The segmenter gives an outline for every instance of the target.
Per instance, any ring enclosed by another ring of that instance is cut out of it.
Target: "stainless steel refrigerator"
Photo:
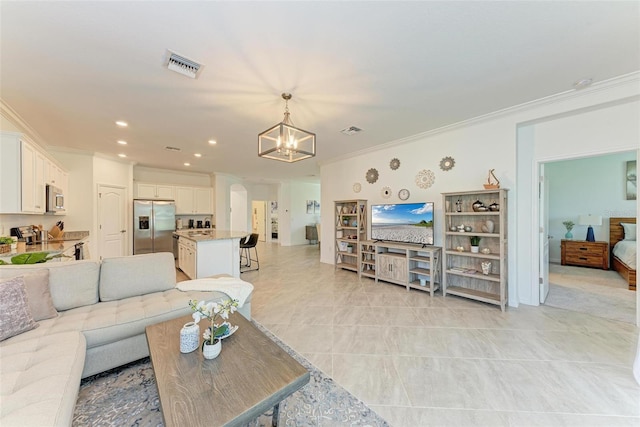
[[[157,252],[173,252],[173,233],[175,230],[175,204],[173,200],[150,200],[134,199],[133,204],[134,229],[133,254],[141,254]]]

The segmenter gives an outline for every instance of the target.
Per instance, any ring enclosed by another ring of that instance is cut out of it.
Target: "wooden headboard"
[[[636,223],[636,217],[611,217],[609,220],[610,231],[609,229],[610,236],[609,241],[610,246],[610,250],[612,250],[616,243],[624,239],[624,229],[620,224],[621,222],[628,223]]]

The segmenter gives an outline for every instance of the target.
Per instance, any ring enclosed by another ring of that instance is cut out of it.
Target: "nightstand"
[[[561,242],[561,265],[572,265],[588,267],[601,268],[605,270],[609,269],[609,246],[607,242],[601,241],[592,242],[577,240],[567,240],[563,239]]]

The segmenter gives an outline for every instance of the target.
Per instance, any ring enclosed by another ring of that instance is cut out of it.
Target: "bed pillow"
[[[17,277],[11,279],[0,281],[0,341],[4,340],[36,328],[38,325],[33,319],[29,305],[23,277]]]
[[[630,223],[620,223],[624,230],[624,240],[627,241],[636,241],[636,224]]]

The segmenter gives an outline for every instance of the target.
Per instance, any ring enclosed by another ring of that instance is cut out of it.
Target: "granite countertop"
[[[202,242],[218,240],[233,239],[238,239],[246,236],[250,233],[225,230],[209,229],[189,229],[185,230],[176,230],[173,234],[197,242]]]
[[[76,232],[65,232],[62,239],[50,239],[44,242],[40,242],[33,244],[27,245],[22,242],[18,242],[17,250],[7,253],[0,254],[0,257],[9,258],[21,254],[26,253],[45,252],[53,254],[62,253],[73,250],[76,244],[86,241],[89,236],[89,231],[78,231]]]

